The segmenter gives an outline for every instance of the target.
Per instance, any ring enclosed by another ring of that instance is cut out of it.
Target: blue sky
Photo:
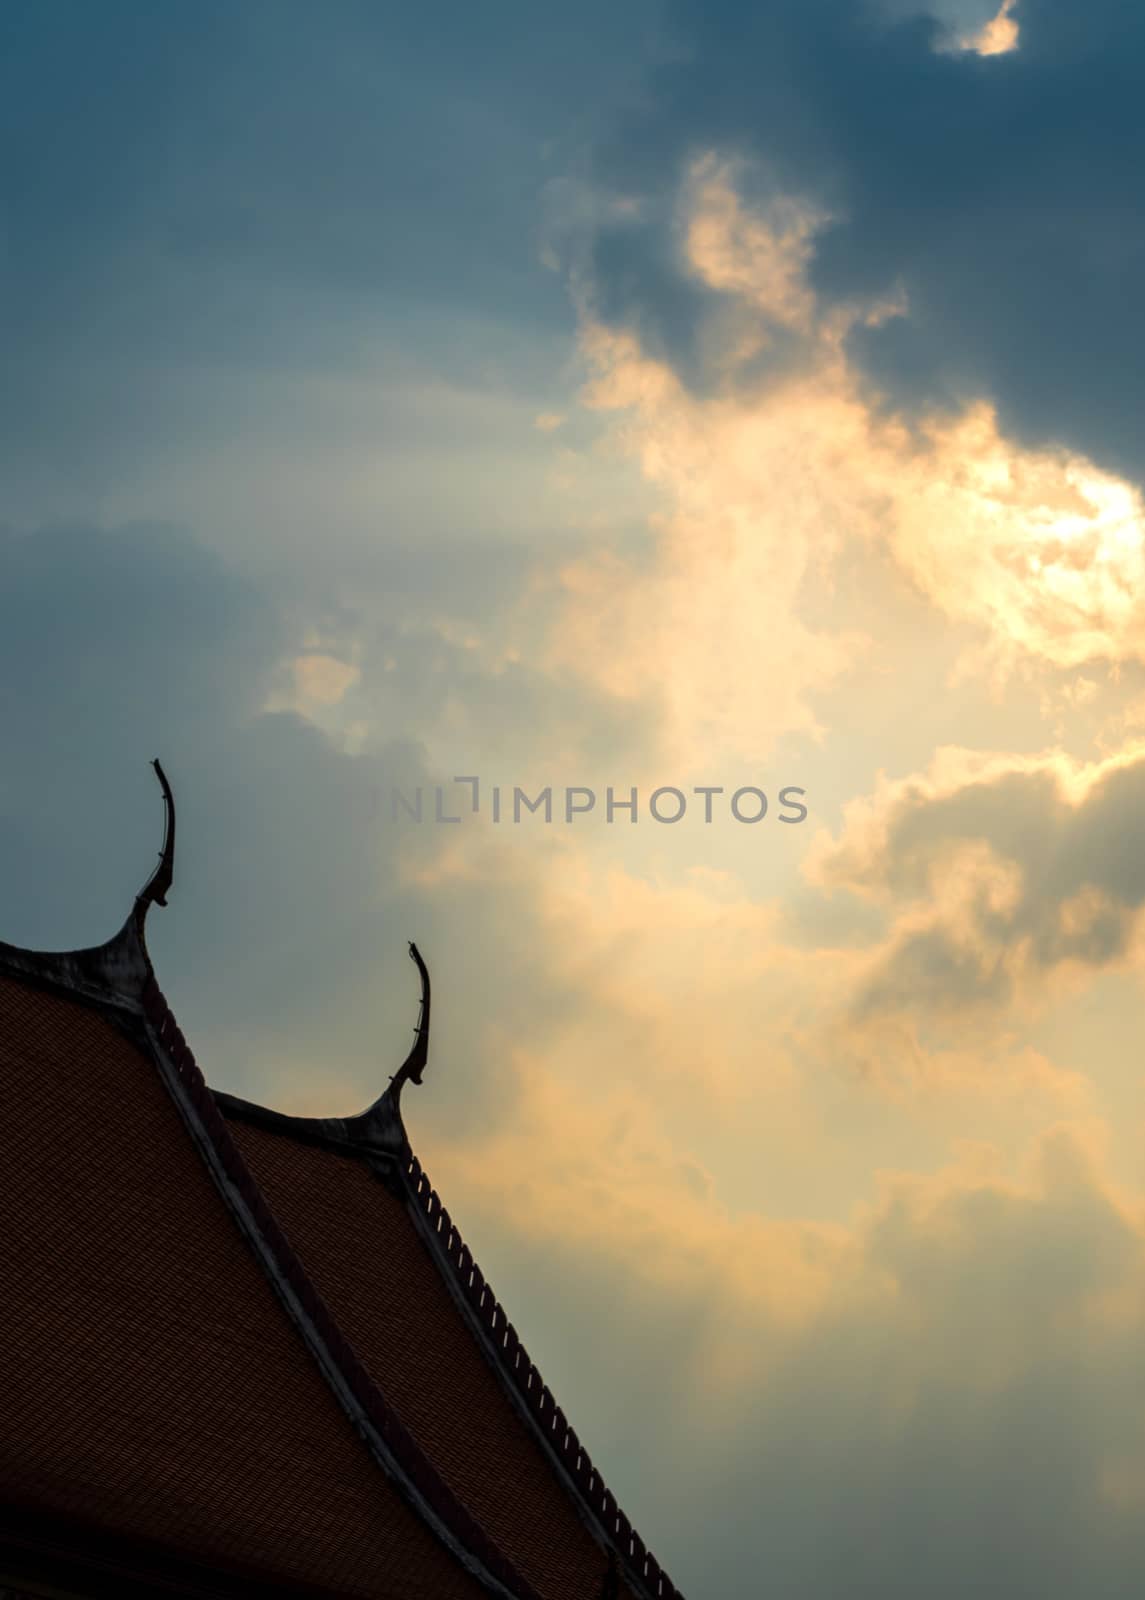
[[[97,941],[118,927],[162,837],[152,755],[172,776],[181,817],[174,892],[150,933],[162,982],[212,1084],[290,1111],[348,1113],[371,1101],[406,1050],[417,1002],[404,941],[416,937],[435,975],[432,1065],[406,1111],[415,1147],[542,1370],[651,1549],[692,1597],[1130,1596],[1145,1577],[1141,1002],[1145,748],[1145,459],[1140,448],[1143,14],[1124,2],[901,0],[401,8],[375,4],[15,4],[0,14],[5,377],[0,407],[0,679],[8,757],[0,792],[4,938],[55,949]],[[482,809],[449,826],[392,817],[394,787],[465,806],[464,774],[481,778]],[[555,818],[511,817],[513,787],[554,790]],[[667,785],[691,797],[679,824],[656,822],[647,799]],[[759,825],[731,817],[736,788],[770,796]],[[605,819],[606,789],[638,792],[638,821]],[[779,822],[779,789],[806,790],[807,820]],[[598,795],[592,816],[561,821],[570,786]],[[722,789],[705,823],[698,788]]]

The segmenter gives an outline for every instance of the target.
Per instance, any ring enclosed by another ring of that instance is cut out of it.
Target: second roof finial
[[[418,968],[421,980],[421,1001],[414,1043],[405,1061],[391,1080],[390,1093],[396,1104],[403,1083],[408,1080],[420,1085],[423,1071],[427,1063],[430,1016],[430,981],[427,967],[415,943],[409,941],[409,953]]]
[[[175,842],[175,808],[172,790],[159,760],[154,758],[152,764],[162,789],[165,808],[165,834],[159,862],[148,881],[137,897],[136,906],[137,914],[141,921],[150,903],[166,906],[166,896],[172,886]]]

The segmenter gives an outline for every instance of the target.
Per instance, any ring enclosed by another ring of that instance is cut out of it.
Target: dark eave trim
[[[624,1515],[532,1361],[417,1159],[407,1145],[400,1176],[416,1226],[483,1351],[490,1360],[513,1404],[546,1454],[598,1541],[618,1558],[622,1575],[641,1600],[685,1600]]]
[[[499,1600],[542,1600],[533,1589],[451,1491],[359,1361],[272,1214],[240,1152],[157,983],[152,978],[142,998],[150,1046],[159,1071],[222,1196],[271,1283],[350,1420],[396,1488],[466,1571]]]

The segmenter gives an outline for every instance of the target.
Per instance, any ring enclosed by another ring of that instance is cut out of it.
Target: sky
[[[299,1114],[353,1114],[374,1099],[409,1047],[418,991],[405,943],[416,938],[435,981],[430,1069],[403,1103],[413,1145],[549,1384],[645,1541],[690,1600],[1136,1597],[1145,1579],[1145,1088],[1138,1042],[1145,968],[1145,311],[1144,10],[1126,0],[767,0],[588,0],[575,6],[104,0],[9,0],[0,10],[0,283],[6,380],[0,388],[1,937],[43,949],[98,943],[119,927],[163,837],[152,756],[172,778],[180,817],[174,890],[148,929],[159,978],[212,1086]]]

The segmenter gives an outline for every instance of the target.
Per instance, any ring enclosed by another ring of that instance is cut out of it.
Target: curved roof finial
[[[341,1135],[372,1146],[381,1145],[393,1154],[408,1150],[408,1144],[402,1124],[399,1101],[402,1087],[408,1080],[420,1085],[427,1061],[430,1014],[430,982],[428,970],[415,944],[411,941],[408,947],[410,956],[418,968],[421,980],[421,1001],[414,1042],[404,1062],[390,1078],[386,1089],[367,1110],[355,1116],[337,1120]]]
[[[418,1021],[413,1045],[405,1061],[391,1080],[389,1093],[396,1104],[402,1086],[407,1080],[420,1085],[423,1071],[427,1063],[431,994],[428,969],[415,943],[409,941],[409,955],[418,968],[421,980],[421,997]]]
[[[162,789],[165,808],[165,834],[159,862],[148,881],[137,897],[136,904],[137,915],[141,921],[151,903],[166,906],[166,897],[172,885],[175,841],[175,806],[171,787],[158,759],[153,759],[152,764]]]

